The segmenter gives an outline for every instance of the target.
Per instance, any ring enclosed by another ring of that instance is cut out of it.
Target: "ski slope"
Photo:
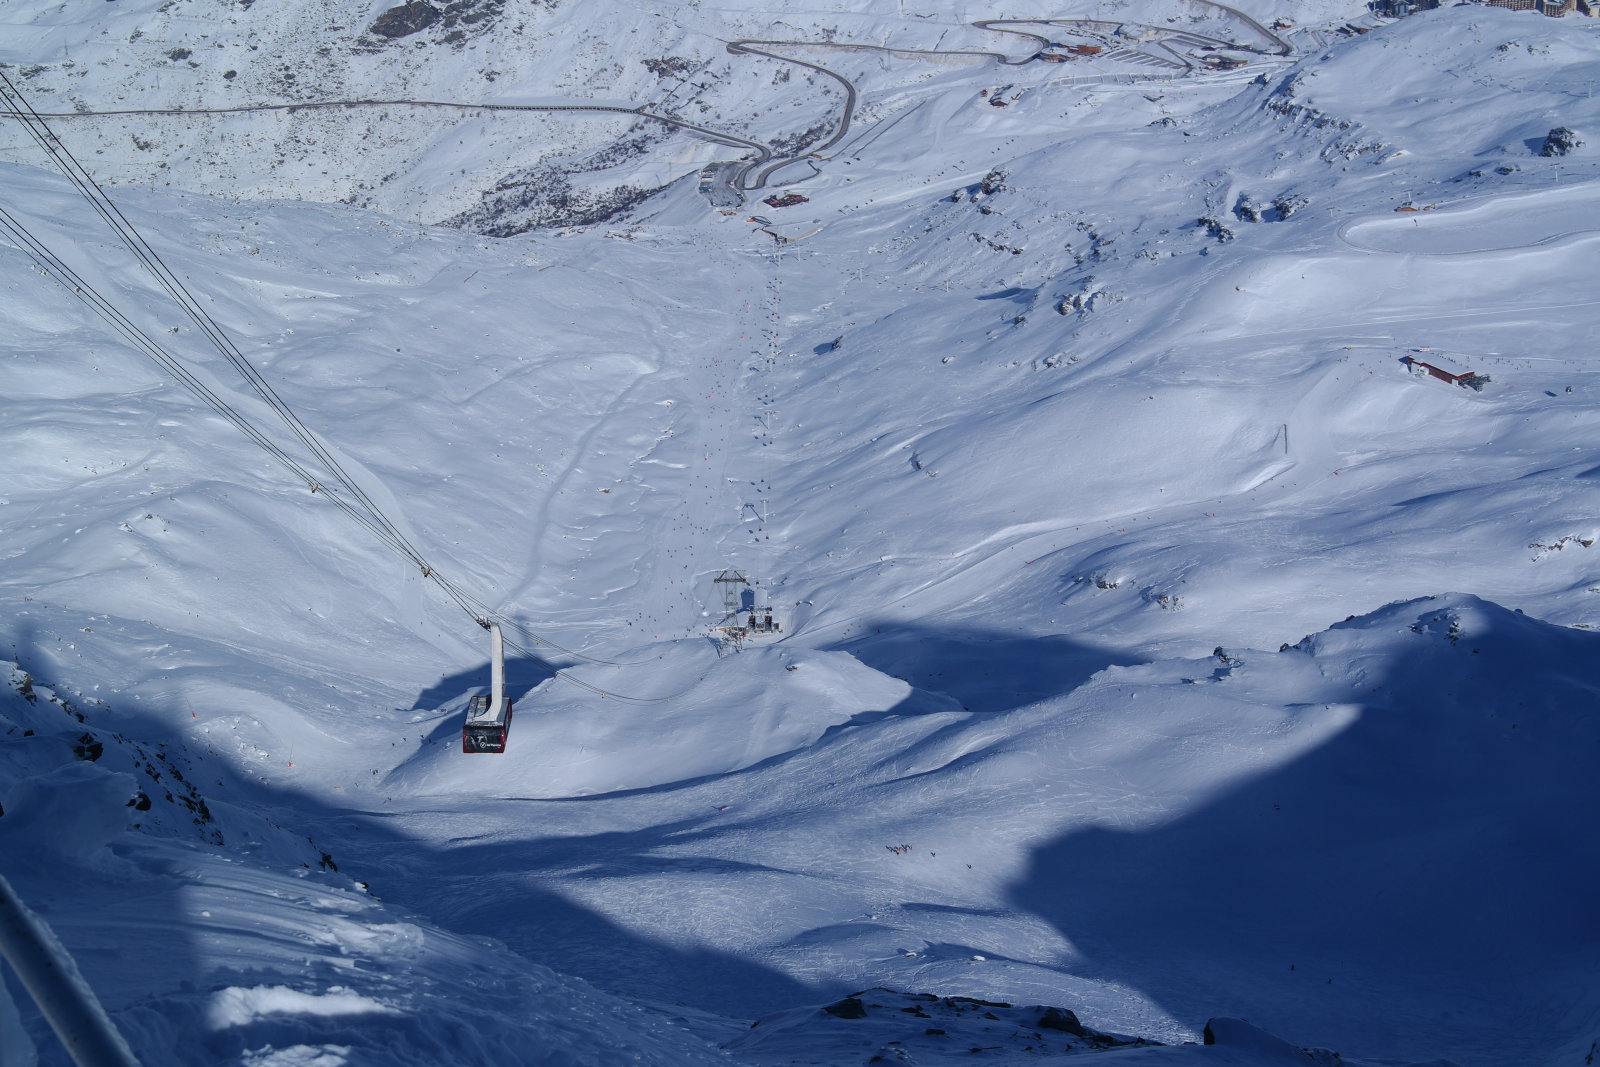
[[[308,117],[177,125],[160,153],[131,146],[132,118],[59,125],[58,133],[285,399],[445,578],[512,620],[515,720],[504,757],[460,753],[461,709],[487,677],[483,631],[434,582],[293,477],[116,335],[11,243],[0,243],[8,386],[0,400],[8,660],[20,666],[0,710],[0,870],[55,929],[145,1062],[204,1065],[973,1062],[1021,1063],[1093,1050],[1097,1039],[1042,1023],[1053,1006],[1095,1031],[1160,1043],[1098,1049],[1116,1062],[1333,1063],[1501,1065],[1577,1065],[1595,1041],[1593,779],[1597,559],[1593,263],[1594,149],[1539,157],[1548,128],[1600,129],[1587,89],[1600,48],[1595,23],[1461,6],[1425,13],[1295,56],[1166,83],[1073,84],[1062,70],[821,51],[860,91],[859,131],[794,185],[810,202],[771,214],[785,245],[695,191],[704,143],[655,143],[619,166],[669,183],[609,221],[492,238],[449,226],[504,178],[546,166],[603,187],[623,172],[583,166],[619,129],[523,125],[527,156],[486,118],[404,129],[323,115],[324,139],[295,147]],[[479,36],[315,59],[375,92],[459,85],[494,61],[496,94],[635,99],[658,52],[706,62],[699,117],[770,141],[835,113],[825,87],[716,42],[821,35],[907,49],[951,46],[991,9],[772,15],[739,5],[674,12],[505,5]],[[189,61],[139,65],[217,29],[186,8],[124,3],[99,16],[17,4],[1,62],[42,66],[21,83],[31,98],[189,106],[269,85],[260,65],[214,91]],[[4,207],[259,426],[282,428],[15,130],[3,144]],[[332,31],[257,0],[218,50],[311,56]],[[784,629],[736,649],[714,642],[724,568],[748,572]],[[1144,1],[1103,5],[1104,18],[1217,32],[1213,11]],[[66,1060],[15,988],[22,1029],[1,1025],[8,1064]],[[1481,394],[1406,372],[1405,356],[1492,376]],[[1251,8],[1329,32],[1360,4]],[[1010,82],[1028,90],[1004,109],[978,94]],[[509,29],[546,19],[519,59]],[[861,992],[860,1020],[824,1011]]]

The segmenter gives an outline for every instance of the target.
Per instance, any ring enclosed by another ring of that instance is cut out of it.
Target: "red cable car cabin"
[[[498,709],[494,704],[491,694],[483,693],[469,698],[462,739],[463,753],[503,753],[506,748],[508,732],[513,712],[512,701],[502,697]]]
[[[480,621],[491,633],[491,687],[489,693],[479,693],[470,697],[467,706],[462,741],[463,753],[502,753],[506,750],[507,736],[513,713],[512,702],[506,694],[504,667],[503,638],[498,624],[485,619]]]

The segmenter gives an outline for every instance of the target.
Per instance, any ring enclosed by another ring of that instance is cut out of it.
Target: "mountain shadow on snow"
[[[1138,987],[1176,1016],[1247,1011],[1252,1019],[1319,1043],[1343,1032],[1351,1010],[1366,1012],[1363,1047],[1343,1048],[1353,1054],[1396,1048],[1417,1057],[1448,1055],[1468,1064],[1514,1062],[1538,1019],[1553,1024],[1564,987],[1600,949],[1592,908],[1600,855],[1595,839],[1559,831],[1573,812],[1600,811],[1600,780],[1593,771],[1600,731],[1593,694],[1600,691],[1600,635],[1541,622],[1473,596],[1455,595],[1404,602],[1344,622],[1278,652],[1233,655],[1231,670],[1209,682],[1135,690],[1150,699],[1254,700],[1297,690],[1301,702],[1284,702],[1285,717],[1344,704],[1349,724],[1299,758],[1243,779],[1172,822],[1136,829],[1080,828],[1037,848],[1011,896],[1017,906],[1045,918],[1092,960],[1100,977]]]
[[[906,681],[917,690],[897,711],[960,710],[993,714],[1067,694],[1107,667],[1127,665],[1134,661],[1068,635],[1035,636],[979,627],[944,628],[869,619],[861,627],[864,636],[847,639],[832,647],[849,652],[875,670]]]

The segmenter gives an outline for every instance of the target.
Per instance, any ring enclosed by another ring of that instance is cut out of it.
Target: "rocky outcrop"
[[[1565,127],[1557,127],[1549,130],[1538,154],[1545,157],[1564,156],[1583,146],[1584,142],[1572,129]]]

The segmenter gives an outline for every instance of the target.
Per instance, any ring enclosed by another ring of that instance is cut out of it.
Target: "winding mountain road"
[[[773,48],[818,48],[920,57],[966,57],[988,59],[1003,65],[1019,66],[1035,60],[1053,43],[1048,36],[1013,27],[1024,26],[1061,26],[1083,36],[1107,40],[1123,29],[1124,23],[1099,19],[1040,18],[1032,19],[984,19],[969,24],[981,30],[1013,34],[1032,42],[1033,51],[1019,59],[1004,53],[985,50],[912,49],[848,42],[741,39],[725,42],[728,53],[758,55],[813,70],[837,81],[847,94],[837,127],[828,138],[795,155],[775,160],[769,151],[764,157],[747,163],[731,175],[730,185],[745,192],[763,189],[771,176],[792,163],[824,151],[839,143],[849,132],[858,100],[858,90],[848,78],[820,64],[774,52]],[[1175,58],[1170,59],[1136,51],[1130,55],[1143,56],[1148,63],[1182,71],[1193,71],[1197,66],[1167,43],[1174,40],[1193,47],[1244,49],[1282,56],[1292,53],[1291,45],[1244,13],[1212,0],[1193,0],[1236,17],[1271,44],[1267,49],[1257,49],[1190,31],[1148,27],[1166,38],[1155,43]],[[751,183],[750,174],[760,168]]]
[[[1001,65],[1019,66],[1035,60],[1054,43],[1046,35],[1016,28],[1023,26],[1060,26],[1078,35],[1109,41],[1128,24],[1100,19],[1039,18],[1035,19],[988,19],[971,22],[974,28],[1018,36],[1030,42],[1033,50],[1021,58],[989,50],[910,49],[849,42],[739,39],[724,43],[730,54],[760,56],[812,70],[837,82],[846,94],[837,125],[829,137],[797,154],[778,159],[768,145],[739,135],[646,110],[647,105],[629,106],[577,103],[541,104],[504,104],[414,100],[352,100],[246,105],[219,108],[90,110],[54,113],[0,111],[1,118],[65,120],[121,116],[192,116],[374,107],[442,108],[469,111],[528,111],[621,114],[684,130],[708,141],[746,150],[754,157],[729,169],[725,184],[737,194],[762,189],[771,177],[786,166],[834,147],[849,134],[860,94],[849,78],[817,63],[776,52],[775,48],[866,52],[913,57],[965,57],[991,60]],[[1251,17],[1216,0],[1190,0],[1225,12],[1261,36],[1270,46],[1257,49],[1186,30],[1147,27],[1164,39],[1153,42],[1174,57],[1169,59],[1146,52],[1127,51],[1126,57],[1179,72],[1193,71],[1197,65],[1170,46],[1169,41],[1202,48],[1238,48],[1284,56],[1293,52],[1290,45]],[[1082,81],[1170,78],[1172,74],[1090,76]]]

